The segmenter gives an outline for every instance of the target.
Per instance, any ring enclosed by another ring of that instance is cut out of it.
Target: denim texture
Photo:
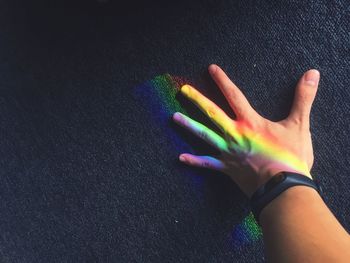
[[[337,0],[303,1],[129,1],[126,6],[118,1],[99,3],[92,1],[65,1],[3,0],[0,4],[0,262],[264,262],[262,239],[242,242],[232,237],[233,230],[247,215],[247,200],[237,186],[227,178],[212,171],[192,168],[178,163],[177,158],[182,151],[209,155],[213,150],[188,133],[184,132],[169,121],[154,118],[146,102],[156,99],[146,95],[142,101],[134,89],[159,75],[168,74],[186,78],[228,112],[232,113],[223,96],[208,75],[207,66],[211,63],[219,64],[242,90],[257,111],[271,120],[278,120],[287,116],[292,103],[295,85],[305,71],[314,67],[321,72],[319,90],[312,109],[311,123],[315,160],[312,172],[323,188],[325,201],[344,227],[350,231],[350,178],[349,174],[350,88],[350,2]],[[192,107],[191,117],[210,125],[208,120]]]

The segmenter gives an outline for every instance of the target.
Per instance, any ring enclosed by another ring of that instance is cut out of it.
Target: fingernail
[[[180,121],[181,117],[181,113],[177,112],[173,114],[173,119],[177,121]]]
[[[215,64],[211,64],[208,69],[208,70],[210,74],[214,74],[215,73],[217,68]]]
[[[188,94],[190,89],[189,85],[186,84],[181,87],[181,92],[184,94]]]
[[[306,73],[304,77],[305,83],[306,85],[315,86],[317,85],[319,78],[320,74],[318,70],[314,69],[310,70]]]
[[[186,159],[183,155],[180,155],[179,158],[179,160],[183,162],[187,160]]]

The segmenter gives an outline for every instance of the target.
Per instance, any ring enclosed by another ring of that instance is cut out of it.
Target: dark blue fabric
[[[324,189],[326,202],[344,227],[350,231],[350,211],[349,140],[350,122],[349,1],[229,1],[129,1],[126,7],[118,1],[103,4],[89,1],[36,1],[2,0],[0,7],[0,262],[263,262],[263,243],[261,239],[253,241],[243,235],[236,235],[238,227],[247,215],[247,200],[234,183],[217,172],[192,168],[179,164],[177,157],[180,152],[212,153],[212,149],[193,136],[183,131],[164,118],[170,117],[171,110],[163,112],[163,118],[156,118],[148,104],[157,101],[147,89],[137,90],[145,83],[165,73],[190,80],[229,113],[229,107],[207,73],[207,67],[211,62],[220,65],[243,91],[256,109],[265,117],[276,120],[286,117],[290,108],[296,83],[305,70],[316,67],[321,73],[320,87],[312,110],[311,125],[315,156],[315,162],[312,172]],[[209,121],[192,107],[191,116],[209,125]],[[162,101],[158,99],[158,108],[162,110]]]

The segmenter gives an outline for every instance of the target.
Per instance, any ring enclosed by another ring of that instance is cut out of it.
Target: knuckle
[[[298,116],[296,116],[292,118],[289,119],[289,121],[292,125],[299,126],[303,126],[305,124],[308,117],[305,113],[299,113]]]
[[[250,117],[252,118],[247,118],[244,122],[245,126],[251,130],[256,131],[258,131],[262,125],[263,122],[259,119],[255,117]]]
[[[308,132],[310,127],[309,122],[308,116],[298,116],[300,117],[296,117],[288,119],[288,126],[294,127],[299,130],[301,131]]]
[[[211,106],[206,109],[207,115],[211,118],[213,118],[216,114],[215,115],[215,111],[214,107]]]
[[[201,138],[204,140],[207,140],[208,138],[208,134],[204,131],[200,131],[199,136]]]
[[[302,118],[298,118],[294,117],[295,118],[291,118],[289,121],[289,123],[295,126],[300,126],[302,122],[301,119]]]
[[[206,161],[202,162],[202,167],[206,167],[206,168],[210,167],[210,162],[209,161]]]
[[[233,86],[227,86],[223,88],[226,90],[226,95],[229,100],[235,101],[237,97],[237,93]]]

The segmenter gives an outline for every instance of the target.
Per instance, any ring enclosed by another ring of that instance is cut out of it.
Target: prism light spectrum
[[[181,87],[181,92],[189,99],[199,107],[216,125],[222,129],[227,143],[239,153],[247,153],[247,157],[253,157],[254,159],[255,165],[259,166],[260,162],[272,161],[283,168],[287,167],[296,171],[301,172],[312,179],[306,162],[301,160],[296,155],[280,146],[273,137],[269,134],[258,133],[250,128],[249,124],[243,120],[238,121],[234,121],[229,117],[221,109],[216,106],[212,102],[193,87],[187,84],[186,84]],[[220,137],[216,136],[217,139],[213,139],[212,144],[221,145],[223,151],[227,151],[227,145],[223,143]],[[234,143],[230,138],[230,137],[234,139]]]
[[[169,120],[175,112],[179,112],[187,114],[186,110],[179,103],[176,98],[177,93],[181,90],[179,89],[189,82],[182,77],[174,76],[168,74],[162,74],[136,87],[133,91],[133,95],[149,115],[149,119],[162,126],[165,136],[169,137],[169,141],[173,142],[171,145],[175,151],[180,153],[190,150],[191,147],[183,142],[169,126]],[[261,236],[261,231],[260,227],[256,222],[252,213],[249,213],[242,221],[240,224],[234,226],[234,228],[230,236],[234,245],[238,246],[257,241]],[[203,177],[199,176],[196,173],[192,178],[197,191],[203,192]],[[221,141],[223,148],[226,143],[227,142]],[[204,126],[198,122],[198,126]]]

